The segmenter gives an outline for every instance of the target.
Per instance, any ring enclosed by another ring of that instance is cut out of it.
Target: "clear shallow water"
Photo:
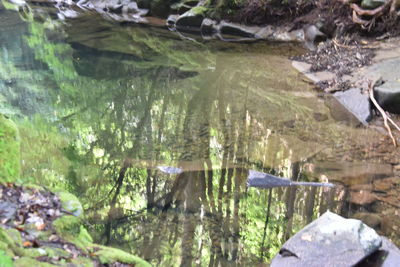
[[[350,187],[356,185],[372,185],[374,179],[393,176],[392,162],[382,155],[376,156],[367,141],[381,138],[376,131],[353,127],[333,119],[340,116],[330,101],[318,96],[291,67],[288,56],[299,53],[299,49],[292,45],[240,44],[183,40],[178,36],[165,30],[135,25],[120,25],[102,20],[94,14],[65,21],[54,20],[50,9],[38,8],[17,12],[1,8],[0,13],[0,110],[18,122],[22,140],[23,174],[22,181],[35,182],[66,189],[80,197],[86,211],[88,226],[96,241],[125,249],[146,259],[158,266],[195,265],[223,266],[230,265],[247,266],[270,261],[287,238],[328,209],[347,217],[358,211],[379,212],[359,200]],[[335,190],[307,187],[260,190],[245,187],[249,169],[290,177],[295,180],[328,181],[338,185]],[[171,166],[183,169],[182,173],[164,173],[158,166]]]

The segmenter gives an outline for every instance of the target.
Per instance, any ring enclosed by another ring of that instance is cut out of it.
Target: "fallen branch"
[[[360,7],[356,4],[351,4],[350,7],[360,16],[365,16],[363,15],[372,16],[378,16],[384,13],[385,9],[392,5],[391,4],[392,0],[387,2],[381,6],[371,10],[367,9],[364,9]]]
[[[368,82],[368,88],[369,96],[371,100],[375,106],[381,114],[384,120],[384,124],[390,136],[395,147],[397,147],[397,143],[395,138],[392,133],[391,129],[388,123],[388,121],[392,123],[396,129],[400,131],[400,127],[392,120],[377,102],[374,96],[374,90],[373,90],[375,85],[379,79],[376,79],[372,81],[370,79]]]

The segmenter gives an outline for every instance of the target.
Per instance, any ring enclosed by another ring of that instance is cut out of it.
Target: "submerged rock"
[[[350,193],[350,197],[349,202],[354,204],[361,205],[368,205],[378,200],[377,196],[369,191],[365,190],[361,190],[357,191],[351,191]]]
[[[380,224],[382,219],[380,215],[375,213],[361,212],[355,213],[352,217],[355,219],[361,220],[363,222],[367,225],[373,228],[378,227]]]
[[[328,211],[319,218],[304,228],[287,241],[282,247],[278,255],[274,257],[271,266],[321,266],[322,263],[325,266],[353,266],[369,255],[375,252],[381,247],[382,241],[381,237],[371,228],[362,223],[361,221],[353,219],[346,219]]]

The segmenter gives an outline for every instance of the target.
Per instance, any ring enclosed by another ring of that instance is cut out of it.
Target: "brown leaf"
[[[23,246],[26,247],[31,247],[34,245],[29,241],[25,241],[24,243],[23,241]]]

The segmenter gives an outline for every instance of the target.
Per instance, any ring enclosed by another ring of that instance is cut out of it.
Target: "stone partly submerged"
[[[354,266],[357,264],[381,262],[381,265],[367,265],[370,266],[400,266],[400,258],[399,249],[388,240],[380,236],[371,228],[364,224],[360,220],[352,219],[346,219],[338,215],[328,211],[319,218],[304,228],[287,241],[282,247],[279,253],[272,259],[271,267],[277,266],[281,267],[288,266]]]
[[[372,111],[368,94],[363,94],[360,88],[352,88],[348,90],[343,92],[340,91],[333,94],[337,101],[338,101],[353,115],[364,125],[367,125],[372,118]]]
[[[250,169],[247,183],[248,187],[269,188],[281,187],[298,186],[313,186],[334,187],[334,185],[330,183],[307,182],[301,182],[291,181],[291,180],[287,178],[283,178],[268,174],[251,170]]]

